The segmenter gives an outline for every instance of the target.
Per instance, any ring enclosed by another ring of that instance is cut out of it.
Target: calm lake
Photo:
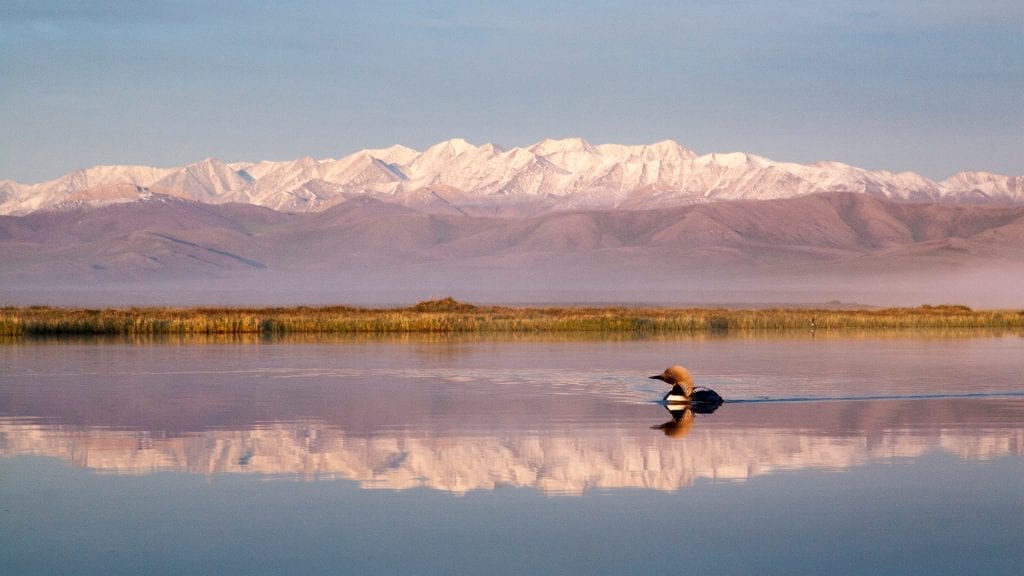
[[[1024,547],[1024,337],[1012,334],[920,334],[910,335],[744,337],[643,339],[409,337],[390,339],[201,340],[18,342],[0,343],[0,564],[5,574],[629,574],[683,572],[722,574],[1022,574]],[[728,401],[712,414],[672,413],[657,402],[669,387],[647,378],[675,362],[690,368],[699,384],[715,388]]]

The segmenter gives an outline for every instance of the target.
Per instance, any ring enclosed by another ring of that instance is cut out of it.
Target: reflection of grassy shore
[[[95,310],[45,307],[0,308],[0,335],[13,336],[207,334],[323,334],[472,333],[619,333],[642,334],[700,333],[719,334],[748,331],[830,331],[916,329],[1024,329],[1024,311],[975,311],[963,306],[929,306],[902,308],[847,310],[818,309],[592,308],[588,307],[536,308],[477,306],[443,298],[400,309],[378,309],[347,307],[237,308],[136,308]]]

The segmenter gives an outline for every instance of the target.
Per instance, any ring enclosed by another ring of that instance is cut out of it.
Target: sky
[[[287,160],[301,157],[338,158],[361,149],[401,144],[420,149],[453,137],[508,147],[528,145],[546,138],[582,137],[593,143],[644,144],[671,138],[698,153],[744,151],[783,161],[835,160],[870,169],[916,172],[938,180],[969,169],[1024,176],[1024,1],[894,0],[883,2],[826,0],[604,1],[294,1],[136,0],[132,2],[5,0],[0,7],[0,178],[29,183],[53,179],[73,170],[100,164],[182,165],[212,156],[229,161]]]

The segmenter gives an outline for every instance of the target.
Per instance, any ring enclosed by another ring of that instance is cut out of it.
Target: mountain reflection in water
[[[202,474],[236,473],[274,475],[304,479],[350,479],[367,488],[402,489],[424,487],[457,493],[508,486],[530,487],[549,493],[579,493],[588,489],[642,488],[673,491],[701,480],[742,480],[779,470],[841,469],[897,458],[913,458],[932,451],[945,451],[963,458],[984,459],[1024,453],[1024,400],[972,400],[968,410],[961,410],[960,401],[885,401],[779,405],[728,405],[711,417],[686,412],[651,431],[649,421],[665,413],[659,405],[628,405],[604,422],[544,431],[506,425],[494,430],[429,433],[424,429],[381,431],[365,434],[347,431],[343,424],[320,421],[260,423],[246,429],[208,429],[173,433],[39,422],[11,417],[0,421],[0,453],[6,456],[33,454],[60,458],[80,467],[120,474],[142,474],[157,471],[178,471]]]
[[[0,376],[0,456],[36,455],[59,458],[77,466],[107,473],[130,474],[171,471],[199,474],[259,474],[307,480],[348,479],[365,488],[399,490],[422,487],[456,493],[511,486],[532,488],[546,493],[575,494],[594,489],[636,488],[673,491],[701,481],[735,481],[784,470],[838,470],[941,451],[969,460],[1024,455],[1024,399],[1015,388],[1006,397],[936,398],[898,397],[900,393],[919,390],[891,375],[864,392],[895,386],[896,397],[884,400],[726,403],[713,414],[673,413],[656,402],[664,388],[647,383],[647,368],[577,370],[557,367],[559,347],[529,345],[492,346],[484,356],[447,354],[444,346],[421,349],[372,344],[355,349],[327,345],[152,347],[124,346],[33,346],[6,350],[10,370]],[[771,390],[743,373],[714,381],[732,398],[740,391],[758,397]],[[562,353],[586,351],[588,363],[608,350],[583,347]],[[638,358],[645,366],[660,366],[667,350],[654,350],[660,360]]]

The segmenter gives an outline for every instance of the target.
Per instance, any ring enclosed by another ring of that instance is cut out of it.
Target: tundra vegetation
[[[724,334],[740,332],[788,332],[801,331],[838,332],[860,330],[943,329],[992,329],[1017,331],[1024,328],[1024,310],[979,310],[953,305],[871,309],[795,308],[743,309],[715,308],[615,307],[533,307],[479,306],[446,298],[421,302],[407,308],[370,308],[343,306],[271,308],[127,308],[85,309],[41,306],[0,308],[0,335],[9,337],[110,335],[213,334],[359,334],[442,333],[529,333]]]

